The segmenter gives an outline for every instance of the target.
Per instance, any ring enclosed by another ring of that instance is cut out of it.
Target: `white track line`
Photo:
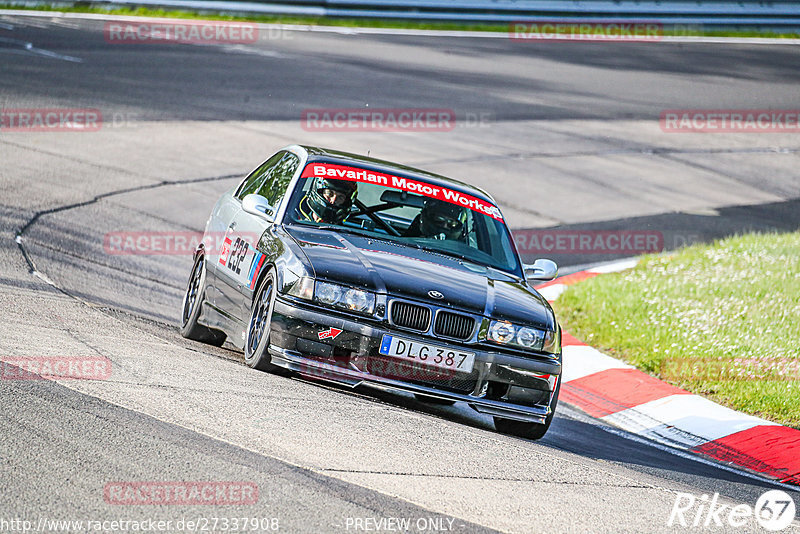
[[[554,284],[537,290],[547,301],[551,302],[555,300],[569,287],[565,284]]]
[[[594,348],[587,345],[569,345],[563,347],[563,360],[562,383],[566,383],[596,373],[611,369],[633,369],[634,367],[610,356],[606,355]]]
[[[661,428],[678,428],[682,434],[691,436],[686,445],[690,447],[696,446],[695,437],[699,438],[704,442],[709,442],[758,426],[778,426],[778,424],[733,410],[696,395],[678,394],[664,397],[629,408],[603,417],[603,419],[614,425],[645,436],[662,434]]]
[[[596,267],[586,269],[587,272],[598,274],[604,274],[623,271],[633,268],[639,263],[639,258],[632,258],[616,261],[609,263],[602,264]]]
[[[14,39],[0,37],[0,43],[6,43],[12,46],[14,48],[2,49],[3,52],[30,54],[38,55],[55,59],[72,62],[81,63],[83,60],[77,57],[65,55],[36,47],[30,42]]]

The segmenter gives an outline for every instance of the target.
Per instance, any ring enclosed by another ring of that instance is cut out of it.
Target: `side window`
[[[258,194],[266,198],[270,205],[277,208],[279,203],[285,194],[290,181],[299,165],[299,159],[294,153],[286,152],[278,164],[271,169],[269,178],[263,182]]]
[[[517,261],[514,256],[512,248],[504,246],[501,244],[511,239],[510,234],[506,240],[500,233],[508,232],[504,224],[492,219],[488,216],[484,216],[480,218],[485,228],[488,239],[487,242],[478,248],[491,256],[501,264],[510,265],[516,265]]]
[[[259,191],[267,178],[269,177],[271,169],[278,164],[286,153],[282,151],[274,155],[257,169],[251,173],[242,185],[236,195],[239,200],[243,199],[246,195],[255,193]]]

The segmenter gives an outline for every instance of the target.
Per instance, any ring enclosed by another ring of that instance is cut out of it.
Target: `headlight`
[[[344,295],[343,300],[348,309],[361,312],[365,311],[369,306],[368,297],[366,292],[354,289],[348,289]]]
[[[341,299],[342,293],[342,288],[336,285],[323,282],[318,282],[316,286],[314,294],[316,299],[320,302],[327,305],[333,305]]]
[[[360,313],[370,315],[374,312],[375,302],[375,296],[373,293],[353,288],[348,288],[339,285],[326,282],[317,281],[314,290],[314,299],[322,304]]]
[[[517,333],[516,340],[518,344],[524,347],[529,348],[533,347],[540,341],[541,335],[540,331],[527,328],[520,328]]]
[[[503,344],[507,344],[513,340],[515,332],[514,326],[510,323],[506,322],[494,321],[491,324],[489,331],[489,336],[490,340]]]
[[[556,353],[560,352],[560,347],[558,341],[558,332],[543,330],[517,325],[504,321],[491,321],[487,336],[488,340],[500,344],[525,349],[531,349],[551,353]]]

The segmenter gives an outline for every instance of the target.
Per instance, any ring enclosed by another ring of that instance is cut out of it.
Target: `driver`
[[[311,187],[300,203],[298,209],[303,217],[314,222],[333,224],[341,224],[349,215],[357,193],[357,183],[353,181],[329,179],[322,177],[315,177]]]
[[[428,198],[419,215],[414,219],[406,232],[404,237],[423,237],[444,240],[463,240],[465,233],[466,209],[451,203],[435,199]]]

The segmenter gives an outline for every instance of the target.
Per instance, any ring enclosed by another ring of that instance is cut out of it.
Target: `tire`
[[[203,255],[198,255],[192,270],[184,297],[182,307],[180,334],[186,338],[220,347],[226,341],[226,336],[223,332],[205,326],[198,323],[206,288],[206,269]]]
[[[450,406],[455,405],[456,401],[438,398],[422,394],[413,394],[417,401],[427,404],[433,405],[446,406]]]
[[[541,439],[547,432],[551,424],[554,417],[559,395],[561,382],[559,376],[559,381],[554,395],[550,405],[551,411],[543,424],[512,420],[494,417],[494,422],[496,430],[501,433],[534,440]]]
[[[252,368],[262,371],[280,373],[282,369],[270,363],[271,359],[268,349],[270,328],[275,299],[275,275],[274,270],[270,269],[260,282],[256,292],[246,333],[244,351],[246,364]]]

